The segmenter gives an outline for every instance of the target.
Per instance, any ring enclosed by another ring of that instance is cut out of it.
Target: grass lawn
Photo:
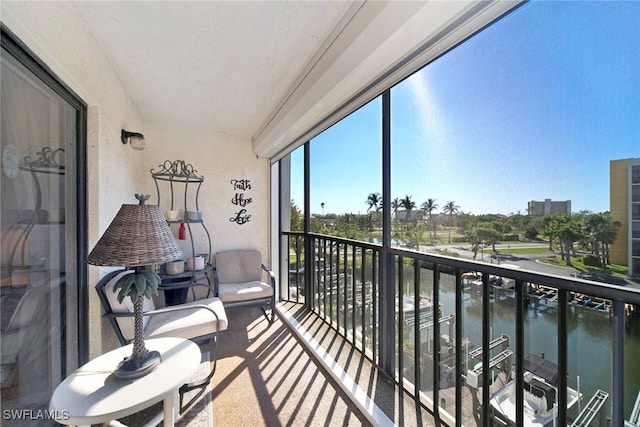
[[[571,266],[581,271],[592,272],[609,275],[616,277],[625,277],[628,273],[628,267],[625,266],[612,264],[602,268],[585,265],[582,261],[581,257],[571,257]],[[504,248],[497,251],[498,253],[519,254],[525,254],[546,253],[550,252],[548,247],[525,247],[521,248],[517,247],[505,250]],[[554,257],[540,257],[538,261],[545,264],[566,267],[566,263],[559,254]]]
[[[628,269],[626,266],[616,265],[609,265],[603,268],[594,267],[585,265],[580,257],[572,257],[571,262],[572,266],[577,269],[582,271],[595,272],[597,273],[611,275],[615,277],[624,277],[628,273]],[[543,258],[539,259],[540,262],[551,265],[566,266],[566,262],[559,255],[555,258]]]

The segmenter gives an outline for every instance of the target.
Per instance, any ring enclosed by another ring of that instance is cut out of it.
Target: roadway
[[[560,256],[554,251],[550,251],[548,247],[548,243],[518,243],[505,243],[496,245],[496,249],[499,253],[494,255],[492,247],[486,248],[478,252],[475,260],[480,262],[506,264],[527,270],[541,273],[567,277],[581,277],[585,279],[635,287],[640,288],[640,283],[629,278],[622,278],[600,275],[586,275],[576,268],[567,266],[557,266],[539,262],[538,259],[545,258],[551,256]],[[473,253],[469,245],[453,244],[430,246],[421,246],[419,249],[425,252],[441,252],[446,250],[451,255],[456,254],[463,258],[473,259]],[[530,253],[523,253],[509,254],[509,249],[514,248],[540,248],[540,252]]]

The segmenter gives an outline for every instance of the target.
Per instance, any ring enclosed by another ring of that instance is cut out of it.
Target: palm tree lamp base
[[[162,361],[160,353],[157,351],[148,351],[146,355],[141,358],[134,359],[133,355],[124,359],[118,366],[114,373],[117,379],[128,380],[139,378],[146,375],[156,369],[156,368]]]

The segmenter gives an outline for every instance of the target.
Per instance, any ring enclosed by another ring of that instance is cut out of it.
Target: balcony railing
[[[640,348],[639,314],[640,290],[632,287],[526,271],[513,266],[479,262],[319,235],[290,232],[282,234],[282,261],[288,268],[281,277],[288,277],[288,285],[282,293],[282,299],[304,303],[346,338],[349,343],[390,376],[443,425],[525,425],[525,419],[549,425],[582,425],[588,419],[592,426],[621,426],[632,417],[634,403],[640,390],[640,373],[637,368],[637,352]]]

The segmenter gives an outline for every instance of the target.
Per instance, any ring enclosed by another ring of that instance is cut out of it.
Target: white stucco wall
[[[167,161],[183,160],[192,165],[198,174],[205,177],[199,193],[199,208],[203,213],[203,219],[211,235],[213,252],[231,249],[252,248],[261,250],[266,264],[268,260],[269,189],[269,165],[267,159],[259,158],[253,153],[250,141],[208,131],[188,128],[164,128],[160,125],[148,126],[146,155],[143,164],[146,171],[145,183],[154,186],[149,169],[159,170],[159,165]],[[251,215],[250,220],[242,225],[229,220],[243,207],[231,203],[237,193],[243,193],[243,198],[253,200],[243,208],[247,210],[245,215]],[[236,191],[231,183],[233,179],[250,181],[251,188],[244,191]],[[198,242],[198,248],[205,249],[204,235],[198,232],[198,226],[194,225],[194,237]],[[165,194],[161,193],[161,206],[164,210],[168,209],[168,190]],[[156,190],[153,186],[150,191],[152,201],[156,203]],[[183,250],[190,251],[188,241],[180,241]],[[183,209],[181,198],[175,198],[179,209]],[[176,194],[182,195],[180,186],[176,184]],[[195,186],[189,189],[191,195],[195,190]],[[188,209],[194,206],[190,201]],[[165,185],[161,192],[168,189]]]
[[[188,122],[181,128],[166,129],[160,124],[145,123],[140,116],[85,24],[80,18],[71,2],[27,2],[1,1],[0,20],[19,38],[67,85],[88,104],[88,125],[87,134],[89,245],[91,250],[123,203],[135,203],[134,193],[150,193],[155,203],[155,188],[149,170],[168,160],[183,160],[192,164],[205,179],[201,192],[200,208],[212,237],[214,252],[230,248],[252,247],[262,250],[267,262],[269,212],[268,208],[269,184],[268,161],[254,156],[250,141],[190,128]],[[97,267],[90,267],[88,284],[90,299],[90,358],[116,345],[113,335],[101,320],[101,309],[93,288],[101,273]],[[253,188],[244,195],[254,200],[246,208],[251,217],[251,221],[241,226],[228,220],[238,209],[230,202],[235,193],[230,183],[231,179],[249,179]],[[121,128],[143,133],[148,141],[145,151],[135,151],[119,142]]]

